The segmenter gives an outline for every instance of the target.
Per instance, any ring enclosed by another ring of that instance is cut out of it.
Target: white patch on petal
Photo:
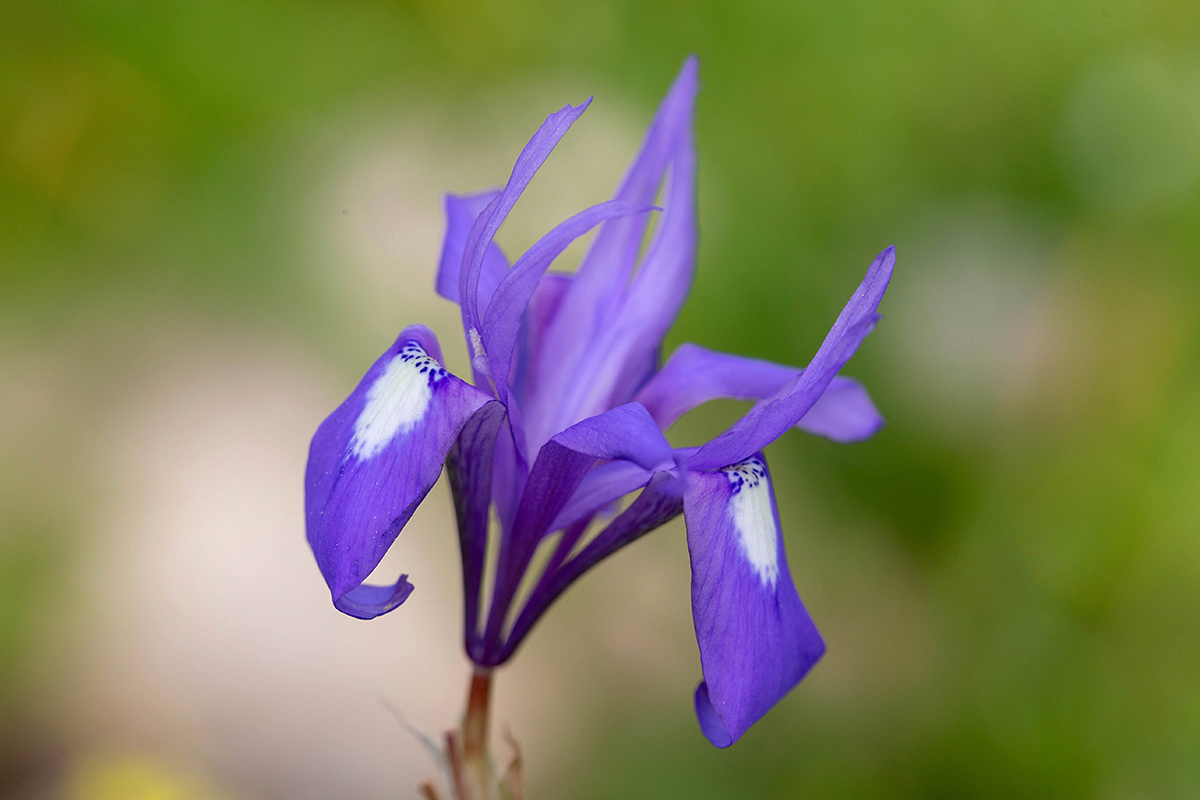
[[[482,374],[490,378],[490,370],[488,364],[487,354],[478,330],[473,327],[468,330],[468,335],[473,355],[472,360],[473,366]]]
[[[433,387],[449,374],[415,342],[407,342],[388,364],[367,392],[364,408],[355,422],[349,452],[360,460],[367,460],[379,453],[397,435],[408,431],[424,418],[431,400]]]
[[[728,508],[728,513],[739,535],[740,549],[758,575],[764,586],[773,591],[778,577],[778,533],[771,502],[770,490],[765,465],[760,459],[752,458],[724,469],[733,489]]]

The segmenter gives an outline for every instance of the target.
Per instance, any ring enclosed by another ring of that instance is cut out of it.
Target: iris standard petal
[[[464,328],[468,334],[468,345],[473,364],[476,360],[476,341],[481,325],[481,310],[478,300],[478,292],[485,255],[496,233],[511,209],[558,142],[591,102],[590,98],[578,107],[567,106],[549,116],[519,155],[509,179],[502,191],[481,212],[469,232],[465,246],[459,293]],[[477,367],[476,381],[480,383],[480,373],[486,373]]]
[[[480,336],[500,398],[507,401],[509,375],[522,319],[543,275],[556,258],[575,240],[603,221],[656,210],[653,206],[637,205],[617,200],[591,207],[561,223],[544,236],[519,258],[497,288],[483,317]]]
[[[537,387],[530,400],[531,440],[541,442],[572,423],[630,399],[634,389],[626,389],[623,396],[614,396],[615,380],[583,365],[584,360],[597,358],[596,337],[611,331],[619,309],[630,294],[630,277],[644,241],[647,219],[640,217],[629,217],[605,223],[584,259],[535,363]],[[688,171],[689,164],[678,165],[680,147],[689,142],[694,103],[698,87],[698,63],[689,57],[663,101],[615,198],[638,204],[653,203],[669,164],[675,171]],[[672,191],[661,225],[693,215],[694,211],[686,206],[695,199],[674,191],[674,185],[686,180],[672,178]],[[611,360],[623,367],[631,360],[628,353],[612,351]],[[677,304],[673,295],[658,298],[663,308]],[[639,380],[649,374],[648,365],[638,363],[636,370]],[[638,340],[650,351],[656,350],[660,341]],[[591,396],[610,398],[610,403],[591,401]]]
[[[709,350],[693,344],[683,344],[674,351],[666,363],[637,394],[636,400],[642,403],[665,431],[685,413],[713,399],[763,400],[775,396],[804,370],[798,368]],[[839,442],[861,441],[873,435],[884,423],[865,388],[853,378],[836,376],[815,404],[795,426],[801,429]]]
[[[500,194],[500,190],[496,189],[469,195],[458,196],[448,193],[444,199],[446,219],[446,228],[436,281],[436,290],[443,298],[459,303],[460,275],[466,242],[471,228],[486,206]],[[509,270],[509,263],[501,249],[493,242],[487,248],[481,269],[477,295],[480,306],[485,308],[496,288]]]
[[[392,587],[362,586],[440,474],[445,459],[463,427],[491,398],[443,369],[437,340],[429,329],[420,325],[407,328],[368,371],[356,389],[320,426],[312,440],[306,474],[306,535],[338,609],[360,618],[372,618],[400,605],[412,588],[403,577]]]
[[[660,345],[682,306],[690,289],[695,269],[698,235],[696,208],[696,157],[689,123],[673,155],[663,218],[634,279],[627,297],[610,326],[606,326],[604,338],[588,352],[604,355],[594,367],[584,365],[584,373],[596,375],[595,386],[611,385],[610,395],[594,393],[582,404],[585,410],[598,403],[623,402],[632,396],[656,366]]]
[[[715,472],[691,473],[683,502],[692,572],[692,607],[704,678],[696,694],[696,709],[702,729],[712,743],[721,748],[733,743],[803,678],[825,651],[824,643],[796,591],[787,564],[774,495],[764,456],[759,452],[747,460]]]
[[[511,385],[519,405],[527,408],[529,395],[536,390],[536,372],[533,368],[533,359],[543,346],[550,327],[573,280],[573,275],[548,272],[543,274],[527,307],[518,344],[516,363],[511,376]]]
[[[758,404],[726,431],[704,446],[686,462],[689,469],[713,470],[744,459],[776,439],[803,418],[821,397],[835,376],[874,327],[880,317],[875,313],[890,279],[894,265],[895,251],[891,246],[878,256],[868,270],[867,275],[837,319],[816,355],[805,370],[776,396]]]

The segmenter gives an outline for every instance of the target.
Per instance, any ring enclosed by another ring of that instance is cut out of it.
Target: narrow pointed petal
[[[645,205],[637,205],[618,200],[599,204],[575,215],[557,226],[523,254],[501,282],[485,312],[481,332],[481,340],[487,353],[491,374],[497,381],[500,400],[507,400],[507,380],[501,380],[509,375],[522,319],[543,275],[556,258],[574,241],[598,224],[606,220],[649,212],[656,207]]]
[[[707,444],[687,461],[688,469],[712,470],[740,461],[769,444],[802,419],[818,401],[839,371],[874,327],[879,318],[876,311],[891,277],[895,258],[894,248],[889,247],[879,255],[869,268],[866,276],[836,321],[816,355],[805,370],[775,397],[759,403],[729,429]]]
[[[468,333],[468,343],[473,364],[485,355],[477,352],[476,342],[481,326],[482,311],[478,301],[478,291],[485,257],[496,233],[511,209],[558,142],[591,102],[590,99],[577,107],[567,106],[549,116],[522,151],[504,188],[479,215],[469,233],[465,245],[459,292],[464,328]],[[485,372],[476,363],[477,383]],[[499,376],[500,381],[508,376]]]
[[[695,58],[688,58],[646,134],[643,146],[614,198],[638,204],[652,204],[669,165],[673,172],[660,228],[635,280],[643,285],[631,287],[631,276],[644,240],[647,219],[631,216],[605,223],[583,262],[536,362],[537,388],[530,401],[531,439],[539,443],[574,422],[631,399],[640,382],[650,375],[663,330],[671,323],[691,279],[695,253],[694,164],[690,131],[698,82],[698,66]],[[640,307],[617,319],[628,298],[644,294],[654,313]],[[619,342],[600,341],[617,333]]]
[[[659,108],[645,135],[642,146],[613,198],[640,205],[648,205],[654,202],[666,170],[676,156],[679,145],[691,128],[695,99],[699,88],[698,61],[690,56],[685,62]],[[610,222],[603,227],[581,265],[568,304],[572,314],[581,316],[576,321],[586,328],[605,316],[615,298],[619,297],[628,281],[643,243],[647,220],[643,218],[625,218]]]
[[[307,536],[337,608],[350,615],[366,619],[385,613],[402,603],[412,588],[403,576],[393,587],[362,586],[441,473],[443,463],[463,427],[491,398],[444,370],[437,341],[428,327],[408,327],[368,371],[356,389],[319,427],[311,443],[305,483]]]
[[[728,747],[796,685],[824,653],[825,645],[797,593],[788,568],[770,476],[760,452],[738,465],[714,472],[692,473],[683,504],[692,572],[692,606],[704,678],[696,692],[696,710],[703,732],[716,747]]]
[[[604,344],[597,348],[605,357],[596,369],[597,385],[612,384],[611,393],[606,397],[597,395],[589,402],[602,404],[632,397],[654,366],[660,345],[682,306],[692,283],[695,267],[698,242],[698,226],[696,206],[696,157],[689,124],[674,154],[662,222],[634,279],[629,295],[608,331]],[[586,400],[583,408],[587,409],[591,406]]]
[[[798,368],[709,350],[693,344],[685,344],[678,347],[665,364],[638,393],[636,400],[642,403],[665,431],[685,413],[713,399],[761,400],[772,398],[804,371]],[[852,378],[836,376],[815,404],[795,426],[801,429],[842,443],[864,440],[874,434],[884,422],[864,387]]]
[[[444,199],[446,228],[436,281],[436,292],[445,298],[459,304],[460,275],[467,238],[473,225],[486,206],[500,194],[500,190],[491,190],[475,194],[458,196],[448,193]],[[478,293],[478,303],[485,308],[496,288],[509,270],[508,261],[498,246],[493,242],[487,248],[480,273]]]

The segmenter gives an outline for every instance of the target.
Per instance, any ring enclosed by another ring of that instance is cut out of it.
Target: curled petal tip
[[[413,591],[414,587],[408,580],[408,575],[401,575],[395,584],[388,586],[382,586],[362,584],[340,596],[335,596],[333,601],[336,608],[346,614],[359,619],[369,620],[393,610],[401,605]]]
[[[711,702],[708,692],[706,682],[701,681],[696,688],[694,695],[694,702],[695,712],[702,732],[713,745],[719,748],[726,748],[732,745],[735,740],[725,728]]]

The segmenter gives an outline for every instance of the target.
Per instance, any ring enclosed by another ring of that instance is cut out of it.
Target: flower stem
[[[463,779],[472,800],[491,800],[491,766],[488,748],[488,742],[492,673],[490,669],[474,667],[468,690],[466,708],[461,725],[462,745],[462,763]]]

